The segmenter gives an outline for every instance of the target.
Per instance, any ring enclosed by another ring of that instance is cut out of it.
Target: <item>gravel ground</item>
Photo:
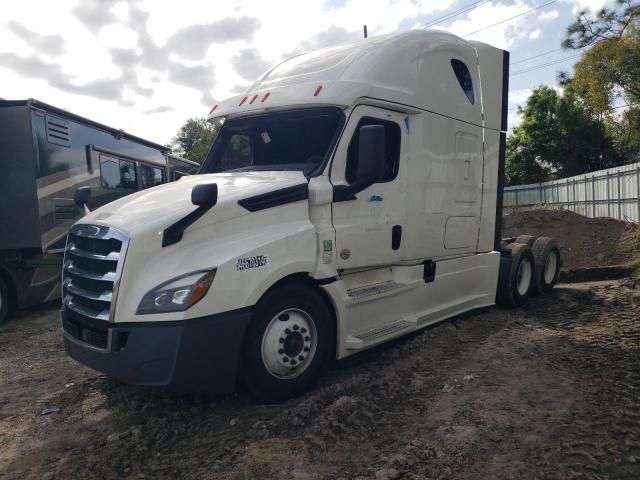
[[[121,385],[65,357],[56,318],[57,304],[37,308],[0,328],[0,479],[105,479],[176,478],[199,479],[370,478],[378,480],[405,479],[640,479],[640,278],[622,280],[560,285],[552,295],[533,299],[527,307],[514,310],[494,309],[445,322],[420,334],[385,347],[356,364],[337,366],[327,371],[317,390],[281,405],[255,405],[242,394],[217,399],[174,396],[161,390]],[[44,408],[60,409],[43,416]]]

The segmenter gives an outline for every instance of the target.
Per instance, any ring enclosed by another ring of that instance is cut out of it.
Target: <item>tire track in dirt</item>
[[[33,350],[19,351],[20,339],[19,325],[12,325],[11,350],[0,349],[0,360],[17,367],[26,360],[42,373],[38,376],[5,370],[9,378],[0,379],[0,387],[12,385],[12,398],[32,399],[31,404],[0,403],[0,422],[13,429],[9,435],[0,432],[0,478],[79,478],[88,479],[173,477],[199,479],[295,478],[456,479],[483,478],[586,478],[640,478],[636,460],[640,452],[640,390],[638,304],[632,284],[606,282],[589,286],[560,287],[552,296],[534,298],[527,307],[510,311],[497,309],[450,321],[386,347],[360,364],[328,371],[315,391],[281,405],[254,405],[241,394],[217,400],[175,396],[161,390],[124,386],[66,360],[59,348],[58,327],[27,324],[26,333],[41,332]],[[60,415],[39,417],[40,406],[45,402],[62,407]],[[62,383],[72,380],[76,384],[67,390]]]
[[[572,347],[555,359],[573,365],[579,375],[593,387],[585,392],[584,404],[588,405],[587,419],[567,426],[564,435],[571,440],[564,442],[554,462],[562,468],[569,468],[573,479],[640,479],[640,309],[637,302],[624,300],[629,297],[628,279],[610,286],[595,287],[584,295],[595,295],[599,301],[591,302],[596,305],[593,311],[567,317],[563,312],[553,312],[544,318],[544,323],[560,330]],[[631,281],[632,291],[640,283]],[[636,292],[632,292],[631,299],[637,298]]]

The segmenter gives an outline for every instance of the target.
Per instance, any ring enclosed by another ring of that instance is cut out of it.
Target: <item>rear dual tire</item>
[[[510,257],[506,257],[501,261],[496,299],[497,304],[509,307],[515,307],[524,305],[527,301],[532,290],[533,284],[535,280],[536,270],[536,265],[534,255],[529,245],[514,242],[505,246],[504,250]]]
[[[560,258],[560,246],[556,240],[548,237],[538,237],[533,244],[532,249],[536,263],[536,273],[533,292],[536,294],[550,293],[553,289],[558,280],[561,265]]]
[[[9,289],[4,279],[0,274],[0,324],[2,324],[8,320],[9,314]]]

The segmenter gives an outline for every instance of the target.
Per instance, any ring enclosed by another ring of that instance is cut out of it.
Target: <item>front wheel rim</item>
[[[307,369],[315,356],[317,345],[317,331],[312,317],[301,309],[290,308],[282,311],[273,317],[267,326],[262,339],[261,352],[263,364],[269,373],[273,376],[280,379],[291,379],[299,376]]]
[[[518,267],[516,278],[516,288],[519,295],[524,296],[528,291],[530,286],[532,271],[530,259],[524,258],[520,263]]]

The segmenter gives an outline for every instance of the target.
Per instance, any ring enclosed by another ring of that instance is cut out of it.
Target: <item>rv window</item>
[[[234,170],[240,168],[248,167],[252,165],[252,160],[250,140],[249,136],[240,134],[235,134],[230,137],[220,161],[221,168],[224,171]]]
[[[154,167],[146,165],[141,165],[140,171],[141,173],[141,188],[143,189],[159,185],[165,183],[165,170],[159,167]]]
[[[350,183],[356,181],[356,176],[358,159],[359,133],[360,127],[367,125],[383,125],[385,129],[385,171],[381,178],[378,182],[385,182],[393,180],[396,176],[398,172],[399,163],[401,131],[397,123],[370,117],[362,117],[349,144],[347,155],[346,180]]]
[[[467,66],[461,61],[456,59],[451,59],[451,65],[459,83],[462,89],[470,102],[473,104],[475,103],[475,98],[474,94],[472,78],[469,70]]]
[[[103,188],[124,189],[137,189],[137,181],[135,165],[133,162],[123,160],[107,155],[100,155],[101,182]]]

